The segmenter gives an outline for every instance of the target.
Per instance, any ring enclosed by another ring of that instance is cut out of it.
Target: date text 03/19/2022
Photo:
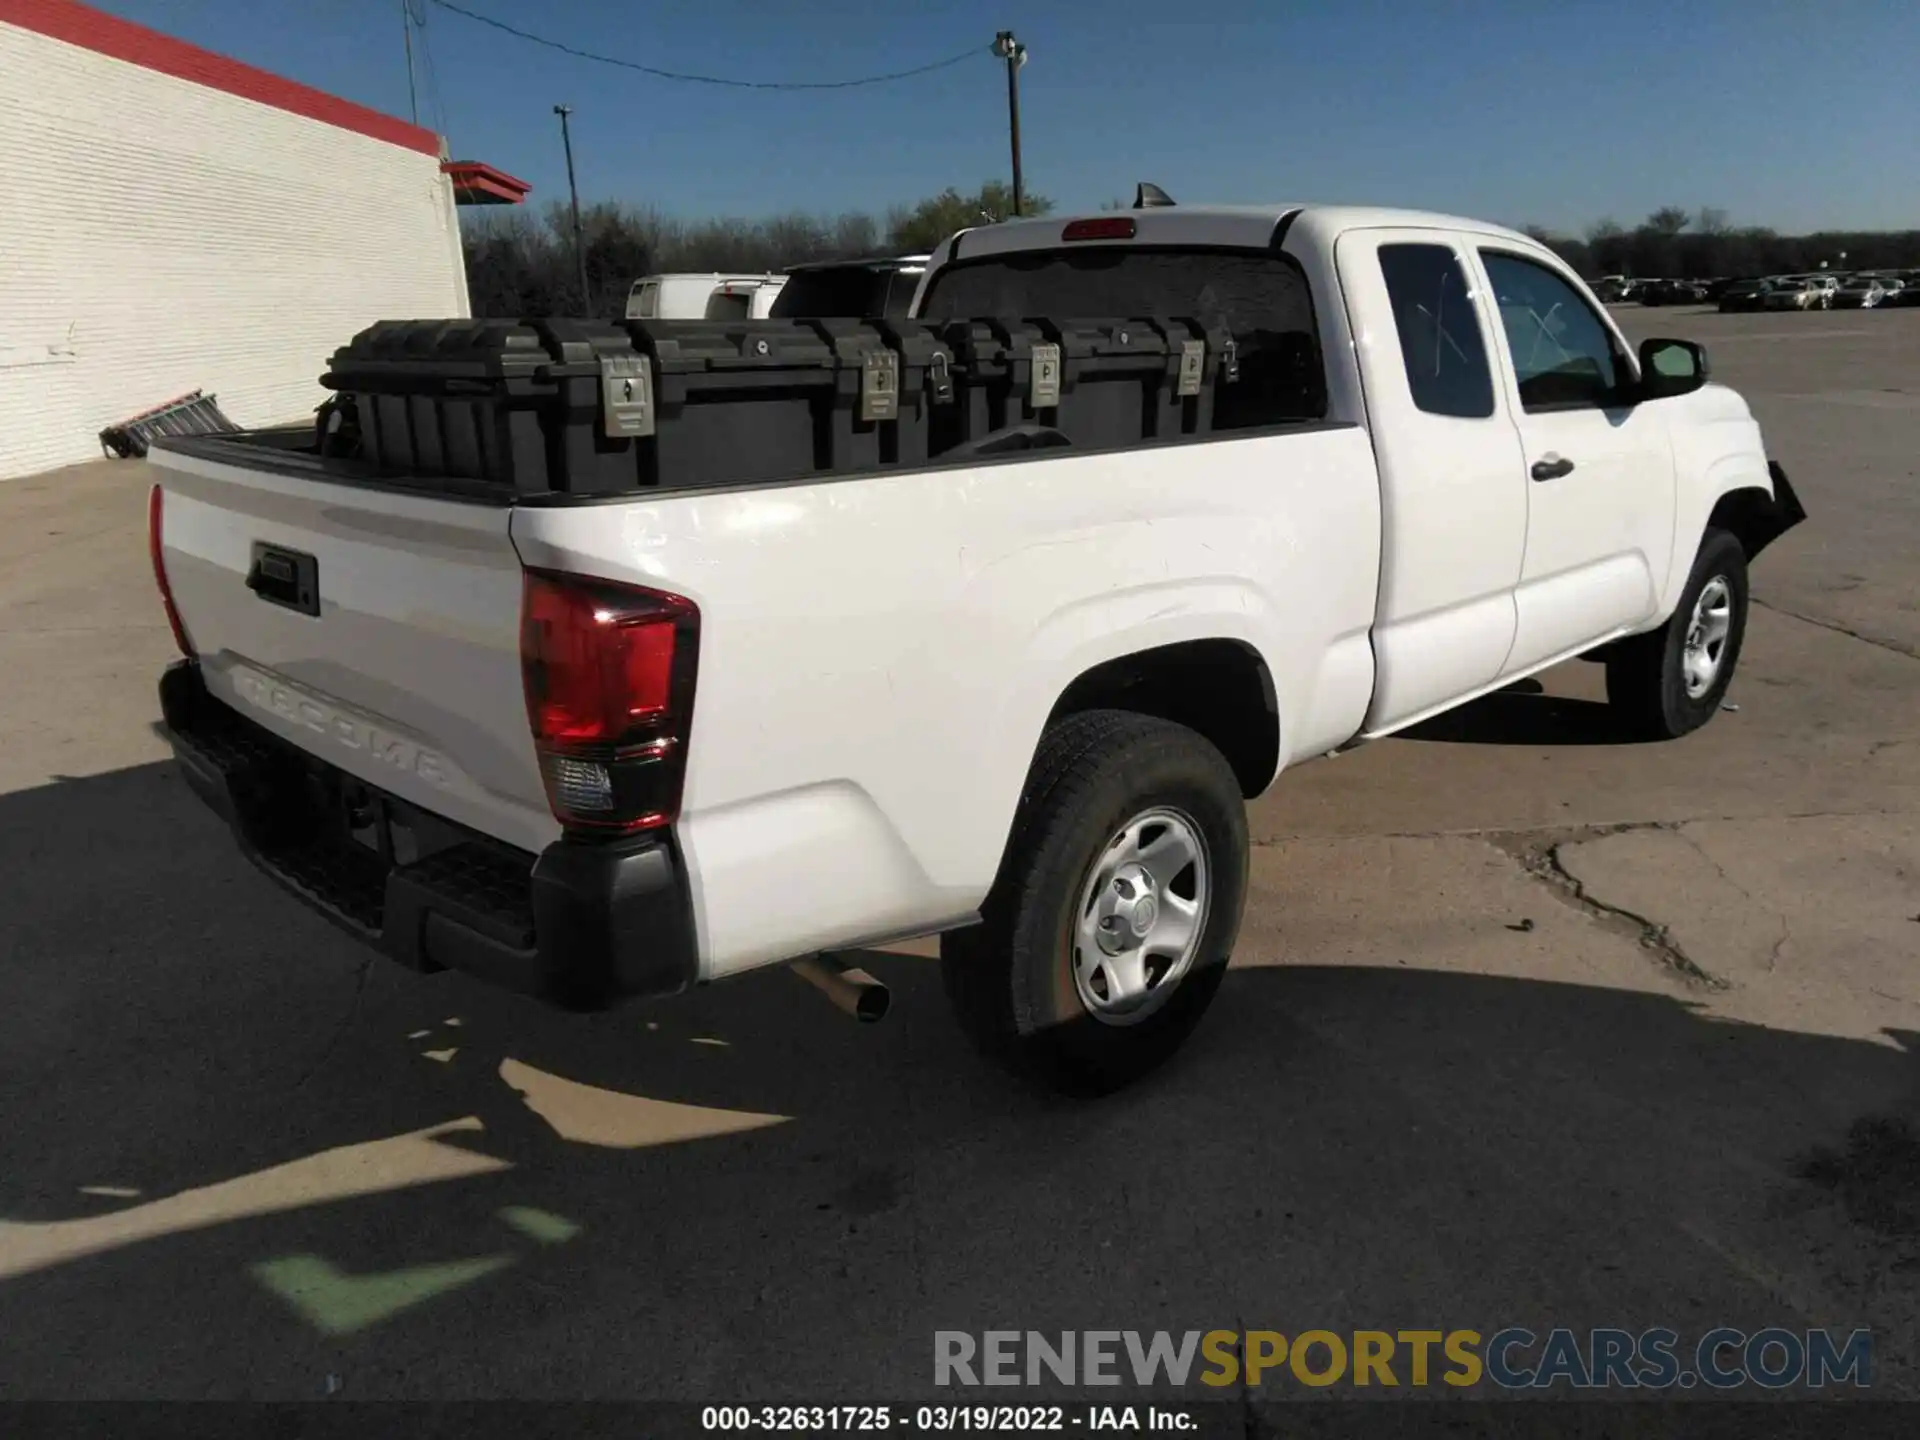
[[[993,1434],[1065,1432],[1184,1433],[1199,1428],[1191,1413],[1176,1406],[1129,1404],[1103,1405],[1025,1405],[941,1404],[912,1406],[879,1404],[875,1405],[815,1405],[705,1406],[701,1413],[702,1429],[710,1432],[775,1433],[899,1433],[908,1434],[975,1433]]]

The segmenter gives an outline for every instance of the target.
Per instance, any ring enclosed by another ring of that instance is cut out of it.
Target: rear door
[[[728,282],[717,287],[712,293],[707,302],[704,318],[708,320],[745,320],[750,318],[755,286],[737,282]]]
[[[1624,404],[1623,395],[1638,373],[1622,339],[1561,266],[1541,256],[1482,242],[1476,255],[1501,321],[1500,377],[1522,441],[1520,482],[1526,497],[1526,546],[1516,598],[1516,634],[1504,671],[1518,673],[1587,647],[1653,617],[1672,555],[1676,503],[1674,465],[1667,425],[1659,404]]]
[[[750,319],[769,319],[774,304],[784,288],[785,280],[777,279],[762,283],[755,288],[752,299]]]
[[[1336,259],[1356,341],[1382,492],[1382,564],[1374,639],[1376,686],[1365,729],[1374,734],[1405,724],[1496,681],[1515,635],[1514,595],[1525,547],[1527,494],[1521,475],[1521,444],[1493,365],[1493,323],[1475,290],[1473,261],[1460,238],[1442,230],[1351,230],[1337,240]]]

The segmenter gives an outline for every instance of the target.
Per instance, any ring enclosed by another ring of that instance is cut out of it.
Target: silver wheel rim
[[[1074,982],[1082,1005],[1093,1018],[1108,1025],[1136,1025],[1162,1008],[1191,968],[1202,941],[1210,905],[1210,863],[1205,841],[1194,819],[1170,807],[1155,807],[1132,818],[1115,834],[1092,867],[1075,912],[1071,939]]]
[[[1732,620],[1733,600],[1730,584],[1725,577],[1715,576],[1706,583],[1696,601],[1689,625],[1682,656],[1684,684],[1689,698],[1698,700],[1712,687],[1722,668]]]

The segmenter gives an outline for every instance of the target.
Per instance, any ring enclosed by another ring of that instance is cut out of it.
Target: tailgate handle
[[[261,599],[315,617],[321,615],[316,560],[314,556],[255,541],[252,550],[251,561],[245,585]]]

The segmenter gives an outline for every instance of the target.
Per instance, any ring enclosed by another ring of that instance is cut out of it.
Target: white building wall
[[[206,390],[236,424],[259,426],[300,420],[325,397],[316,380],[333,350],[375,319],[468,315],[468,300],[453,195],[438,158],[0,23],[0,480],[100,456],[99,430],[195,388]]]

